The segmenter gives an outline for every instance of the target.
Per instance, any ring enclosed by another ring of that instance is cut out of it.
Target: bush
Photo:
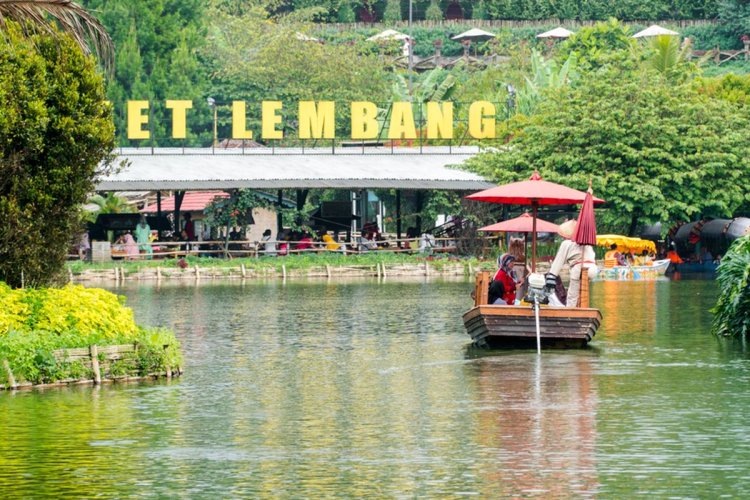
[[[75,333],[85,345],[100,343],[111,343],[111,339],[122,338],[132,340],[137,332],[132,310],[124,306],[124,298],[101,289],[70,285],[57,289],[22,289],[12,290],[4,283],[0,288],[0,337],[14,331],[25,333],[40,330],[60,335],[68,333]]]
[[[746,235],[734,242],[724,257],[718,269],[718,282],[720,289],[720,296],[714,309],[713,330],[715,334],[727,336],[747,336],[750,331],[750,235]]]
[[[3,48],[0,52],[0,180],[0,279],[15,286],[45,286],[57,279],[64,264],[69,244],[79,231],[81,223],[80,207],[94,188],[94,180],[114,147],[114,132],[111,108],[105,103],[104,82],[92,57],[85,56],[79,47],[69,36],[40,34],[25,38],[20,27],[9,21],[3,29]]]
[[[0,281],[0,360],[7,359],[18,382],[46,383],[67,379],[92,378],[91,370],[78,361],[60,360],[55,357],[54,350],[109,345],[138,344],[138,349],[134,359],[113,363],[109,371],[114,375],[127,373],[143,375],[164,371],[167,366],[174,367],[180,366],[182,361],[177,340],[170,330],[140,328],[135,324],[132,310],[126,307],[124,298],[104,290],[71,285],[58,289],[12,289]],[[6,376],[2,373],[0,381]]]

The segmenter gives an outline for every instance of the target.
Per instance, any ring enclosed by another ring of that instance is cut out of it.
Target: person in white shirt
[[[266,229],[263,234],[261,239],[261,243],[263,243],[263,252],[265,256],[277,256],[276,242],[272,241],[272,234],[271,229]]]
[[[577,307],[580,292],[581,278],[581,271],[583,267],[588,268],[589,278],[593,278],[597,272],[594,249],[588,245],[580,245],[573,240],[577,223],[573,219],[560,225],[557,233],[565,239],[561,244],[554,260],[546,277],[546,288],[554,289],[558,275],[566,264],[570,270],[570,280],[567,293],[566,307]]]

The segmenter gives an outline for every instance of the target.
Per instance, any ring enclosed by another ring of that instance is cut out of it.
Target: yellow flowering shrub
[[[78,285],[69,285],[62,288],[11,290],[6,287],[0,290],[0,309],[4,310],[0,319],[0,336],[12,330],[23,331],[41,330],[59,334],[74,332],[82,336],[94,339],[135,338],[137,329],[132,310],[124,306],[124,299],[106,290],[95,288],[88,288]]]
[[[0,282],[0,335],[12,330],[19,330],[23,328],[24,322],[28,317],[29,313],[29,307],[24,301],[25,294],[23,290],[13,290],[5,284]]]

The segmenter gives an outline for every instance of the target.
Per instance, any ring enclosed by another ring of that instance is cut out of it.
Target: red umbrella
[[[493,203],[531,205],[532,209],[532,272],[535,272],[536,248],[536,226],[538,205],[561,205],[582,203],[586,197],[586,193],[558,184],[544,181],[536,170],[529,180],[512,183],[492,188],[467,196],[468,199]],[[592,196],[592,203],[602,203],[605,201]]]
[[[479,231],[492,232],[511,232],[530,233],[534,231],[533,222],[533,218],[529,213],[525,213],[518,217],[480,228]],[[536,233],[556,233],[559,226],[555,224],[542,219],[536,219]]]
[[[580,245],[596,245],[596,227],[595,216],[593,206],[593,197],[591,185],[591,181],[589,181],[589,186],[579,216],[574,237],[574,241]]]

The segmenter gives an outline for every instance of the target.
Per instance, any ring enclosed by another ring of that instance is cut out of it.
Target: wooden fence
[[[53,351],[53,356],[58,363],[81,362],[84,368],[90,371],[93,378],[69,379],[58,380],[52,383],[36,384],[27,381],[21,382],[17,381],[7,359],[3,359],[2,364],[7,382],[4,388],[13,390],[20,389],[54,387],[68,385],[93,384],[97,385],[119,381],[131,381],[157,378],[164,375],[169,379],[182,373],[181,367],[167,367],[163,373],[150,373],[143,375],[131,375],[138,371],[137,360],[138,344],[133,344],[102,346],[92,345],[88,347],[81,348],[61,349]],[[115,363],[119,363],[117,373],[113,373],[113,367]],[[170,347],[165,344],[164,349]],[[118,373],[123,369],[123,373]]]

